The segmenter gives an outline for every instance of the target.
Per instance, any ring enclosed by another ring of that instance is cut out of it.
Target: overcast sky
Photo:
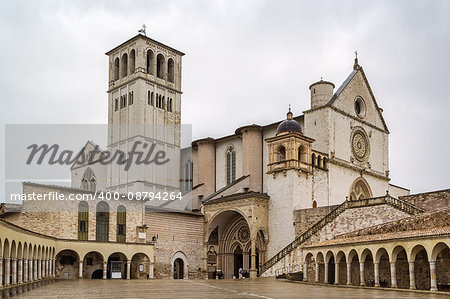
[[[309,108],[309,85],[322,77],[338,87],[352,70],[354,51],[358,51],[359,62],[363,66],[390,131],[390,157],[391,183],[410,188],[412,192],[431,191],[450,187],[448,154],[450,121],[449,115],[450,25],[450,1],[233,1],[227,0],[177,1],[23,1],[0,1],[0,39],[1,125],[12,123],[73,123],[88,124],[107,123],[107,58],[104,53],[136,34],[143,23],[147,24],[147,35],[185,53],[183,64],[182,122],[193,125],[193,138],[218,137],[232,133],[239,126],[253,123],[264,124],[283,119],[290,103],[295,116]],[[4,131],[1,135],[1,168],[4,169]]]

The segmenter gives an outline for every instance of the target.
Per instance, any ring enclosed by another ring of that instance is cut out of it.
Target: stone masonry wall
[[[329,223],[316,234],[307,241],[307,244],[331,239],[338,235],[358,230],[379,224],[410,216],[410,215],[395,208],[387,204],[365,207],[351,208],[346,210]]]
[[[149,227],[147,234],[148,242],[157,234],[158,238],[155,248],[155,261],[154,272],[155,278],[172,278],[172,258],[176,252],[182,252],[187,259],[188,273],[184,273],[186,278],[196,278],[200,277],[201,271],[198,270],[203,266],[202,262],[203,246],[203,229],[204,221],[203,216],[199,215],[187,214],[168,212],[153,212],[147,211],[145,217],[145,222]]]
[[[450,188],[445,190],[416,194],[405,196],[401,196],[400,199],[406,201],[423,209],[428,210],[436,210],[448,207],[450,206]]]
[[[316,208],[296,210],[294,212],[295,232],[297,237],[300,235],[332,211],[338,206],[336,204],[332,206],[318,207]]]

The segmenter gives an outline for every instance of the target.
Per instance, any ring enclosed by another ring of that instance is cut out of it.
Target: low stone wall
[[[431,192],[416,194],[405,196],[401,196],[400,199],[408,202],[423,209],[428,211],[441,209],[443,208],[450,207],[450,189],[445,189],[447,190],[443,190]]]

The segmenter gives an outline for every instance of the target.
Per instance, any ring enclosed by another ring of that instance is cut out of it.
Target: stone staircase
[[[424,210],[413,205],[405,201],[392,197],[388,193],[386,196],[352,201],[347,200],[337,207],[327,215],[299,236],[292,242],[285,247],[260,267],[260,275],[262,274],[276,264],[315,234],[346,210],[352,208],[376,205],[387,204],[399,210],[411,215],[415,215],[424,212]]]

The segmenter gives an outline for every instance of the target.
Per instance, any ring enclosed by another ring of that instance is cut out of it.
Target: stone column
[[[429,263],[430,267],[430,271],[431,289],[429,290],[433,291],[437,291],[437,287],[436,272],[436,261],[434,261],[430,260]]]
[[[130,280],[131,263],[132,262],[128,260],[127,263],[127,270],[126,279],[129,280]]]
[[[12,279],[11,284],[13,284],[13,285],[17,283],[17,259],[13,258],[12,260],[11,258],[11,273]]]
[[[18,279],[17,283],[20,284],[23,282],[23,259],[18,259],[17,273]]]
[[[55,260],[53,257],[52,262],[52,277],[55,277],[56,273],[55,264]]]
[[[34,267],[34,271],[33,275],[35,281],[36,280],[38,279],[38,260],[36,259],[34,259],[34,265],[33,269]]]
[[[29,264],[29,268],[28,281],[30,281],[30,282],[34,280],[33,271],[33,259],[29,259],[28,264]]]
[[[81,279],[83,278],[83,261],[81,261],[83,260],[79,261],[79,269],[78,278]]]
[[[203,258],[202,256],[203,261],[203,265],[202,274],[203,274],[205,279],[208,279],[208,272],[207,255],[208,249],[207,242],[204,242],[203,247]]]
[[[319,281],[319,264],[317,261],[315,265],[316,266],[315,277],[315,282],[318,283]]]
[[[414,290],[415,288],[416,290],[415,281],[415,275],[414,262],[409,261],[409,269],[410,285],[410,289]]]
[[[256,260],[256,242],[254,236],[251,240],[251,265],[250,274],[250,278],[257,278]]]
[[[345,284],[350,285],[351,285],[351,261],[349,264],[348,261],[346,265],[347,269],[347,283]]]
[[[5,274],[4,272],[5,278],[5,286],[8,286],[10,283],[10,260],[9,258],[5,258]]]
[[[306,261],[303,266],[303,281],[307,282],[308,280],[308,264]]]
[[[48,275],[47,274],[48,268],[47,259],[44,259],[43,262],[43,276],[45,279]]]
[[[24,259],[23,262],[23,282],[28,282],[28,276],[29,272],[28,265],[28,259]]]
[[[390,263],[391,277],[391,287],[393,288],[397,288],[397,284],[396,271],[396,263],[395,261]]]
[[[364,266],[364,262],[360,262],[360,286],[365,286],[365,275]]]
[[[41,277],[41,273],[40,275],[41,271],[41,264],[40,259],[35,260],[37,261],[37,265],[36,269],[37,273],[37,279],[38,281]]]
[[[0,287],[3,287],[3,257],[0,257]]]
[[[339,284],[339,262],[335,262],[335,280],[334,284],[337,285]]]
[[[150,262],[149,273],[149,278],[152,279],[154,278],[154,262]]]
[[[324,281],[325,284],[328,284],[328,270],[329,266],[327,262],[325,262]]]
[[[103,275],[102,279],[107,279],[107,262],[104,262],[103,265]]]
[[[379,287],[380,286],[379,277],[379,262],[374,262],[374,285],[375,287]]]

